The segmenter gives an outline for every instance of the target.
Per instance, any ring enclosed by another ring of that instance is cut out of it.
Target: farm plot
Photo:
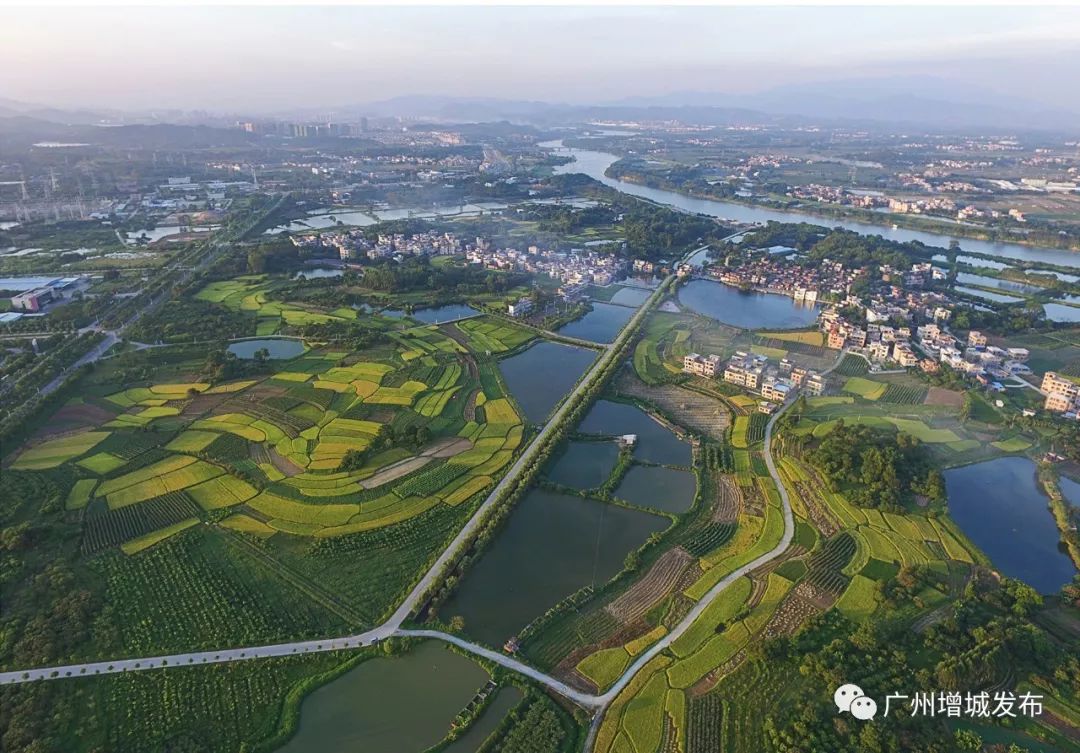
[[[110,510],[137,503],[175,491],[182,490],[223,474],[223,470],[216,466],[194,458],[183,456],[174,456],[136,471],[103,482],[96,490],[96,497],[106,497]]]
[[[618,379],[617,388],[620,393],[652,403],[677,423],[685,428],[716,440],[723,439],[725,431],[731,422],[730,412],[721,400],[677,385],[665,384],[653,386],[647,385],[629,371],[624,371]]]
[[[93,431],[85,431],[76,434],[47,441],[24,450],[11,465],[12,470],[44,470],[54,468],[89,451],[109,436],[111,432]]]
[[[141,504],[90,514],[85,518],[81,549],[84,554],[93,554],[199,515],[201,509],[185,492],[174,492],[147,501]]]
[[[665,552],[653,565],[648,572],[614,600],[604,607],[607,612],[624,624],[628,624],[644,616],[654,604],[671,593],[693,561],[693,557],[682,548],[676,547]]]
[[[883,383],[857,376],[854,376],[847,379],[843,388],[844,391],[851,393],[868,400],[877,400],[883,396],[887,390],[887,386]]]
[[[923,403],[927,397],[928,393],[927,388],[919,386],[913,385],[889,384],[887,388],[878,400],[884,403],[890,403],[906,405],[918,405]]]
[[[501,353],[518,347],[530,341],[536,336],[529,330],[485,316],[461,321],[449,326],[453,326],[465,334],[471,349],[478,352],[489,352],[493,354]]]
[[[121,545],[121,551],[130,556],[139,553],[199,523],[198,518],[189,518],[158,530],[133,539]]]

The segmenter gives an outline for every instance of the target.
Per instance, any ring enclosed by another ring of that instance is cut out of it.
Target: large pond
[[[568,393],[595,358],[597,354],[589,349],[542,340],[518,354],[499,361],[499,368],[512,395],[524,411],[529,422],[538,423],[545,421],[552,410]]]
[[[626,306],[597,302],[593,302],[591,311],[584,316],[563,326],[558,330],[559,334],[600,343],[609,343],[613,341],[618,333],[634,314],[634,310]]]
[[[547,471],[547,476],[552,482],[579,489],[590,489],[602,485],[608,478],[618,459],[619,453],[618,445],[613,441],[570,441],[563,453]]]
[[[685,513],[692,506],[696,490],[696,479],[692,472],[657,466],[632,465],[615,491],[615,495],[633,504],[639,505],[677,514]]]
[[[1055,593],[1072,578],[1076,570],[1070,558],[1059,549],[1060,536],[1045,497],[1037,485],[1035,464],[1025,457],[1006,457],[945,471],[949,513],[966,535],[989,556],[994,566],[1007,576],[1021,580],[1045,594]]]
[[[762,223],[772,221],[788,223],[815,222],[828,227],[843,227],[862,234],[877,235],[900,242],[919,241],[927,245],[946,249],[954,238],[949,235],[869,223],[799,212],[794,212],[692,197],[675,192],[640,185],[607,177],[604,172],[619,158],[615,155],[604,152],[563,147],[560,140],[539,143],[539,146],[556,149],[558,154],[571,156],[575,161],[553,168],[556,174],[582,173],[616,190],[690,212],[728,219],[733,221]],[[956,238],[962,250],[1008,258],[1076,267],[1080,267],[1080,253],[1051,248]],[[886,216],[883,222],[892,222]]]
[[[281,360],[294,358],[304,353],[306,348],[302,340],[290,339],[268,338],[237,341],[232,343],[227,350],[239,358],[248,359],[253,359],[257,350],[266,349],[269,353],[269,358],[275,360]]]
[[[619,572],[628,553],[642,545],[651,534],[666,528],[668,520],[659,516],[573,496],[533,488],[516,506],[503,529],[440,611],[445,620],[459,614],[464,618],[466,633],[493,646],[499,646],[537,617],[566,597],[588,584],[600,585]]]
[[[592,408],[581,423],[578,430],[586,434],[621,435],[636,434],[638,439],[634,452],[635,458],[648,462],[687,467],[691,465],[691,447],[671,431],[634,405],[600,399]]]
[[[404,310],[396,309],[385,309],[379,313],[383,315],[394,318],[401,318],[405,316],[429,324],[437,324],[473,316],[477,314],[476,310],[464,304],[448,304],[441,306],[417,309],[408,315]]]
[[[693,280],[684,286],[677,295],[680,303],[695,312],[715,319],[723,323],[746,329],[796,329],[812,325],[817,319],[818,311],[816,307],[799,303],[786,296],[759,292],[744,292],[732,286],[708,280]]]
[[[277,753],[351,753],[362,750],[366,753],[420,753],[446,737],[450,723],[488,680],[487,672],[473,661],[433,641],[420,644],[401,657],[369,659],[339,678],[316,690],[302,702],[298,732]]]

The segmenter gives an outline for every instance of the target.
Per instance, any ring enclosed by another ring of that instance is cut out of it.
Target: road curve
[[[776,547],[730,573],[708,591],[670,632],[638,657],[606,692],[597,695],[583,692],[510,656],[441,631],[401,629],[402,625],[471,534],[481,524],[501,493],[520,473],[530,459],[543,447],[548,436],[560,424],[579,396],[618,352],[618,345],[635,330],[645,311],[651,308],[647,303],[630,320],[610,347],[606,348],[480,507],[389,619],[373,629],[351,636],[250,647],[198,652],[11,671],[0,673],[0,685],[170,667],[220,663],[351,649],[368,646],[393,636],[417,637],[442,640],[521,674],[595,713],[584,753],[589,753],[604,712],[641,669],[678,639],[723,591],[741,577],[783,554],[794,537],[794,520],[788,493],[777,471],[771,449],[772,434],[775,424],[792,403],[789,399],[769,420],[765,429],[763,454],[768,471],[778,489],[784,518],[784,533]]]

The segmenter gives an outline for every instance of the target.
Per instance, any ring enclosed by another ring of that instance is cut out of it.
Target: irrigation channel
[[[394,636],[427,638],[441,640],[506,667],[594,712],[585,747],[589,751],[606,709],[644,666],[678,639],[719,595],[736,580],[783,554],[793,540],[794,522],[789,496],[776,469],[771,450],[772,431],[776,422],[789,406],[790,401],[774,414],[766,425],[764,440],[764,457],[767,468],[780,494],[784,518],[784,534],[775,548],[731,572],[711,589],[668,634],[639,656],[607,691],[601,694],[590,694],[579,690],[510,656],[440,631],[407,629],[402,626],[445,572],[524,470],[546,445],[550,436],[562,423],[584,394],[604,372],[639,325],[666,293],[674,277],[668,277],[636,312],[575,387],[461,530],[387,621],[374,628],[358,634],[324,639],[286,643],[18,670],[0,673],[0,684],[11,684],[107,674],[344,650],[369,646]]]

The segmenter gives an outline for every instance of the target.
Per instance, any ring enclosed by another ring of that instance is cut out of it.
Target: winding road
[[[768,471],[779,491],[784,519],[784,531],[780,541],[773,549],[731,572],[709,590],[671,631],[638,657],[606,692],[597,695],[584,692],[513,657],[444,632],[418,629],[406,629],[402,626],[485,521],[504,493],[545,446],[552,433],[560,426],[579,399],[617,355],[621,346],[653,307],[668,285],[666,281],[627,323],[612,344],[603,348],[602,353],[451,542],[390,617],[382,624],[370,630],[350,636],[276,644],[28,669],[0,673],[0,684],[12,684],[74,677],[230,662],[352,649],[371,645],[394,636],[427,638],[441,640],[523,675],[594,713],[585,750],[589,750],[607,708],[647,664],[680,637],[723,591],[740,578],[783,554],[794,537],[794,521],[789,497],[777,471],[771,449],[772,429],[791,403],[791,399],[769,419],[764,434],[764,457]]]

